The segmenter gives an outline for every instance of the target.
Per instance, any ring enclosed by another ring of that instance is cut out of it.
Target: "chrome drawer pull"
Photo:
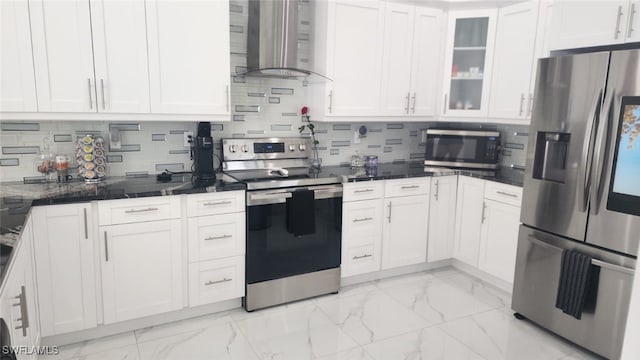
[[[519,197],[518,196],[518,195],[505,192],[501,191],[497,191],[497,193],[503,195],[515,198]]]
[[[369,257],[372,257],[372,255],[370,254],[365,254],[361,256],[355,256],[351,259],[355,260]]]
[[[218,202],[209,202],[203,203],[203,206],[212,206],[221,205],[232,204],[232,202],[230,201],[220,201]]]
[[[374,219],[370,217],[366,217],[364,218],[359,219],[355,219],[353,220],[354,224],[356,222],[369,221]]]
[[[226,235],[226,234],[221,236],[217,236],[211,237],[211,236],[204,239],[205,240],[214,240],[221,239],[230,238],[233,236],[231,235]]]
[[[410,186],[402,186],[401,189],[411,189],[417,188],[421,187],[417,185],[412,185]]]
[[[371,188],[367,189],[357,190],[353,191],[356,193],[371,192],[375,190],[374,189],[370,189]]]
[[[204,284],[205,285],[207,286],[210,285],[221,283],[232,281],[232,279],[230,278],[223,278],[222,280],[214,281],[209,281]]]
[[[158,209],[159,208],[152,207],[151,208],[139,209],[126,210],[125,213],[137,213],[144,212],[157,211]]]

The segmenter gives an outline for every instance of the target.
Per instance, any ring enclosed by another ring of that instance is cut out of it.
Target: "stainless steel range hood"
[[[306,77],[310,75],[324,75],[316,74],[313,70],[312,56],[308,55],[304,58],[300,56],[300,41],[301,35],[299,31],[299,5],[297,0],[249,0],[249,5],[247,43],[247,72],[243,75],[268,77],[291,78]],[[312,38],[311,34],[307,34],[309,42]]]

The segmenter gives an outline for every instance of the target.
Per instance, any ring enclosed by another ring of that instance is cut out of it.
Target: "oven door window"
[[[447,162],[470,163],[496,163],[496,146],[497,138],[493,137],[465,136],[455,135],[436,135],[427,137],[425,159],[430,160]]]
[[[247,211],[247,222],[246,273],[247,283],[253,283],[270,280],[338,267],[340,265],[341,249],[342,197],[320,199],[314,200],[315,210],[315,233],[296,237],[287,231],[286,203],[248,206]]]

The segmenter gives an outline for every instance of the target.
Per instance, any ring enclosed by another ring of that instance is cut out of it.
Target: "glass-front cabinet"
[[[453,11],[449,13],[446,54],[443,104],[442,116],[487,116],[489,89],[491,76],[493,45],[495,37],[497,10],[474,10],[473,12],[463,11]]]

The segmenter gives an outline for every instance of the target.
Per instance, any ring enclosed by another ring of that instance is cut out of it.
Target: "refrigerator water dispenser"
[[[533,171],[533,177],[537,179],[551,181],[561,183],[565,183],[567,168],[567,152],[569,148],[570,134],[566,133],[548,132],[537,132],[535,156]]]

